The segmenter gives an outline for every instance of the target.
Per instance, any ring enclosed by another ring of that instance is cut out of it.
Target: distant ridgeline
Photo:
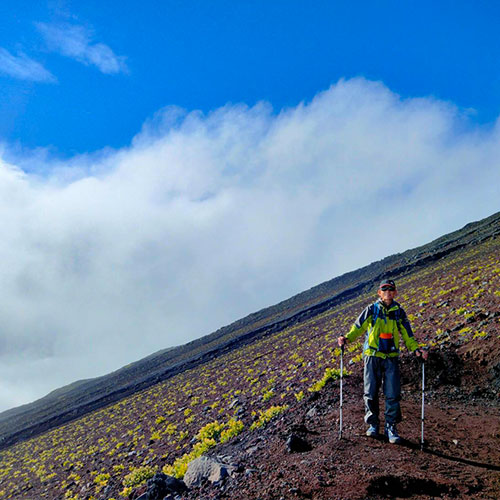
[[[482,220],[469,224],[460,230],[451,233],[423,246],[387,257],[379,261],[321,284],[286,300],[252,314],[201,338],[181,346],[160,351],[109,374],[98,378],[79,381],[59,389],[32,403],[0,413],[0,449],[22,440],[27,439],[100,408],[120,400],[132,394],[263,337],[281,331],[289,326],[311,318],[360,294],[371,290],[384,277],[400,278],[467,246],[473,246],[500,235],[500,212]]]

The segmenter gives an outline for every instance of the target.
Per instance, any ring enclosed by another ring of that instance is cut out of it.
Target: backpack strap
[[[373,328],[378,317],[380,313],[380,307],[377,301],[373,304],[374,308],[373,309],[372,320],[371,324]]]
[[[401,335],[401,330],[400,326],[401,320],[401,309],[399,306],[395,312],[395,319],[398,330]]]

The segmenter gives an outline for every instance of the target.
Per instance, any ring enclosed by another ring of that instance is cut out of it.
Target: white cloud
[[[429,99],[402,99],[381,84],[357,79],[338,83],[308,102],[274,115],[269,106],[227,106],[206,115],[168,108],[146,124],[129,148],[54,163],[40,155],[30,159],[30,172],[37,161],[44,176],[22,173],[23,158],[0,164],[0,284],[0,305],[2,381],[13,390],[0,395],[0,408],[20,403],[10,393],[32,399],[68,382],[105,373],[162,348],[183,343],[328,279],[388,255],[423,243],[498,210],[500,140],[498,128],[482,131],[466,121],[452,105]]]
[[[109,74],[114,74],[128,71],[124,56],[117,56],[109,46],[102,43],[94,43],[92,33],[84,26],[64,24],[57,24],[37,23],[37,27],[44,37],[47,44],[50,49],[64,56],[74,59],[82,64],[96,66],[102,73]]]
[[[0,73],[8,75],[17,79],[41,82],[46,82],[53,83],[57,81],[55,77],[40,63],[30,58],[21,52],[16,55],[11,54],[8,50],[0,47]]]

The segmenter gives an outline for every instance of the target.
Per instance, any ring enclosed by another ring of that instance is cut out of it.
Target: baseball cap
[[[379,289],[380,289],[383,287],[392,287],[396,290],[396,286],[394,281],[390,279],[386,279],[380,282]]]

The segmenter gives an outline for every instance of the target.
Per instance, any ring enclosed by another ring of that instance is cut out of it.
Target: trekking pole
[[[422,398],[421,419],[421,449],[423,452],[424,446],[424,431],[425,409],[425,360],[422,359]]]
[[[343,360],[344,348],[344,344],[342,344],[341,347],[340,369],[340,410],[339,435],[339,439],[342,439],[342,435],[343,417],[342,413],[343,407]]]

